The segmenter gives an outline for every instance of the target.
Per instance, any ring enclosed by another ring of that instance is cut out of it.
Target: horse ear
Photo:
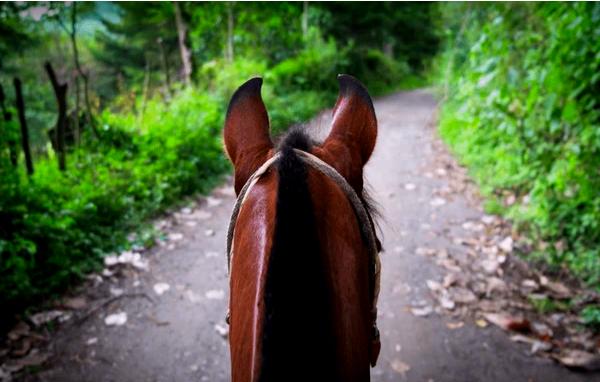
[[[267,111],[261,97],[262,78],[257,77],[249,80],[238,88],[231,98],[227,112],[224,130],[224,142],[226,151],[235,169],[234,187],[237,194],[251,175],[267,160],[269,152],[273,147],[269,132],[269,121]]]
[[[338,78],[340,88],[338,98],[333,111],[333,118],[331,132],[322,147],[334,163],[330,163],[344,176],[357,192],[362,191],[362,169],[369,159],[374,148],[377,135],[377,122],[372,100],[366,88],[356,79],[350,75],[340,74]]]

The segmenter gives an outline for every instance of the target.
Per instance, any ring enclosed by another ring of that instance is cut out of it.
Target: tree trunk
[[[145,72],[144,79],[142,94],[142,103],[140,112],[138,114],[138,126],[141,127],[143,123],[143,120],[147,102],[148,93],[150,78],[150,67],[148,57],[146,56]]]
[[[393,42],[387,42],[383,44],[383,49],[384,55],[391,59],[395,58],[394,57],[394,46]]]
[[[58,119],[56,127],[56,139],[59,168],[62,172],[66,170],[66,158],[65,141],[66,119],[67,108],[66,106],[67,84],[59,84],[54,71],[50,63],[46,61],[45,67],[53,87],[58,106]]]
[[[84,84],[84,98],[86,109],[86,114],[88,122],[92,129],[96,137],[99,138],[100,136],[95,124],[95,121],[92,112],[91,105],[89,97],[89,81],[87,74],[83,71],[80,63],[78,50],[76,36],[76,2],[72,2],[71,25],[71,31],[70,36],[73,52],[75,64],[77,71],[83,80]]]
[[[302,30],[303,36],[306,40],[308,33],[308,1],[303,1],[303,5],[302,22]]]
[[[29,139],[28,132],[25,115],[25,109],[24,102],[22,94],[22,87],[20,79],[15,77],[14,80],[14,84],[16,100],[16,104],[21,130],[21,138],[22,148],[25,155],[25,160],[27,172],[30,177],[34,171],[33,165],[29,143]]]
[[[166,85],[167,93],[169,97],[172,97],[171,82],[170,78],[169,69],[168,59],[163,45],[163,41],[161,37],[160,36],[157,40],[157,41],[161,55],[163,69],[165,74]]]
[[[229,63],[233,62],[234,58],[234,47],[233,43],[234,23],[234,19],[233,10],[234,2],[227,2],[227,13],[228,25],[227,42],[226,59]]]
[[[187,26],[183,19],[179,2],[174,1],[173,3],[175,11],[176,27],[177,25],[179,47],[182,63],[182,72],[185,85],[188,86],[191,84],[192,66],[191,56],[191,52],[187,45]]]
[[[3,116],[4,121],[6,122],[9,129],[12,121],[12,115],[6,107],[5,102],[5,94],[2,86],[0,83],[0,106]],[[12,138],[14,137],[10,137],[7,141],[9,152],[10,161],[13,167],[16,167],[18,164],[18,159],[17,142]],[[13,132],[9,132],[10,135],[14,135]]]
[[[75,118],[73,128],[74,139],[75,147],[79,149],[80,143],[80,132],[79,115],[80,93],[80,89],[79,76],[75,76],[74,82],[75,86]]]

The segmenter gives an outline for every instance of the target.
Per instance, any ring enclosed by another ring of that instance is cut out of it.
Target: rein
[[[373,339],[378,341],[379,337],[379,332],[376,325],[377,311],[377,303],[380,286],[380,268],[381,268],[374,227],[370,220],[369,215],[362,201],[355,191],[345,179],[331,166],[314,155],[298,149],[294,149],[295,152],[302,161],[321,173],[336,183],[344,193],[350,202],[356,215],[363,240],[365,240],[369,253],[370,269],[373,282],[372,309],[372,317]],[[241,208],[247,196],[252,188],[264,173],[281,158],[281,152],[276,152],[273,156],[257,169],[247,181],[241,190],[239,194],[233,209],[230,220],[227,235],[227,253],[228,273],[230,276],[231,270],[231,262],[233,255],[233,241],[236,222]]]

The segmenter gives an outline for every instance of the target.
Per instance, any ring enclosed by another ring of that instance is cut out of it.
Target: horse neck
[[[279,169],[278,189],[273,240],[264,280],[264,314],[261,375],[261,381],[300,380],[347,381],[368,381],[371,319],[371,305],[369,290],[369,259],[352,206],[344,194],[334,182],[316,171],[309,171],[294,159],[287,159],[292,163],[281,162],[284,167]]]

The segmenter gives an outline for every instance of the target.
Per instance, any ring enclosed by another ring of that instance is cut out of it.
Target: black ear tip
[[[262,86],[263,81],[262,77],[257,76],[250,79],[240,86],[236,92],[236,93],[245,92],[260,92],[260,90]]]
[[[347,74],[338,74],[337,78],[339,82],[340,92],[340,96],[348,96],[353,94],[358,95],[366,100],[370,104],[372,104],[372,101],[367,89],[359,80],[352,76]]]
[[[263,81],[262,77],[257,76],[252,78],[248,80],[237,89],[232,96],[229,105],[227,115],[231,110],[233,105],[240,101],[249,97],[257,97],[261,98],[261,89]]]

